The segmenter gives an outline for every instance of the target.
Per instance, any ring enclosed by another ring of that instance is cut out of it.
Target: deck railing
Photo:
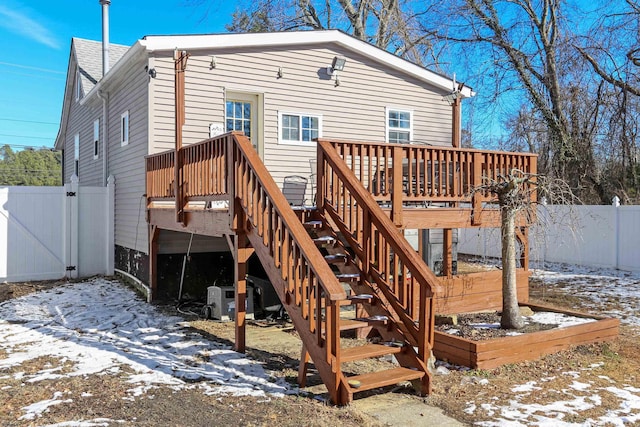
[[[375,290],[379,290],[383,295],[377,295],[390,304],[397,316],[396,323],[400,325],[407,338],[417,348],[421,361],[426,364],[431,352],[434,338],[433,319],[433,300],[434,288],[439,285],[439,281],[399,232],[389,217],[381,210],[373,195],[360,183],[357,175],[353,172],[353,168],[362,166],[352,160],[351,170],[343,160],[349,154],[343,149],[347,146],[340,144],[341,153],[331,141],[321,140],[318,144],[318,200],[320,209],[330,216],[354,250],[359,268]],[[363,155],[363,151],[356,150],[355,156],[351,153],[350,159]],[[379,147],[383,149],[376,153],[376,160],[385,159],[379,155],[386,147]],[[397,151],[399,147],[391,147],[391,151]],[[373,182],[373,176],[369,182]]]
[[[232,181],[230,189],[242,212],[241,221],[247,221],[252,232],[248,235],[259,256],[263,253],[268,254],[263,260],[268,258],[286,285],[286,289],[276,289],[284,302],[298,306],[300,317],[306,326],[296,325],[299,333],[309,336],[324,350],[324,358],[315,357],[314,361],[333,398],[337,398],[340,382],[339,301],[346,299],[346,293],[306,230],[260,159],[248,138],[241,134],[235,134],[227,152],[231,155],[230,165],[233,172],[229,177]]]
[[[474,209],[480,210],[483,203],[493,201],[493,196],[482,190],[482,186],[507,174],[514,168],[528,174],[536,174],[537,156],[532,154],[483,151],[478,150],[410,144],[365,143],[346,141],[324,140],[334,148],[356,177],[379,203],[391,207],[393,212],[397,213],[407,206],[423,206],[429,203],[472,203]],[[475,220],[479,222],[479,215],[475,215]]]
[[[152,200],[167,199],[173,199],[175,195],[174,192],[175,170],[175,151],[168,151],[152,155],[146,157],[146,192],[148,199]]]

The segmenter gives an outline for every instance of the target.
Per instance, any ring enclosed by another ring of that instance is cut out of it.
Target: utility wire
[[[42,149],[53,150],[53,147],[43,146],[45,145],[40,146],[30,145],[19,144],[9,143],[4,143],[0,142],[0,148],[4,146],[17,147],[25,148]]]
[[[30,136],[22,135],[4,134],[0,134],[0,136],[7,137],[25,138],[34,139],[45,139],[50,140],[55,138],[50,137]]]
[[[52,122],[35,121],[31,120],[27,120],[8,118],[4,118],[0,117],[0,121],[8,121],[15,122],[30,123],[39,124],[54,125],[58,125],[58,123]]]

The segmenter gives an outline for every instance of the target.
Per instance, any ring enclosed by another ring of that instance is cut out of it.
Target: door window
[[[251,131],[252,115],[251,113],[252,107],[250,102],[242,101],[228,100],[226,103],[226,131],[242,131],[251,141]]]

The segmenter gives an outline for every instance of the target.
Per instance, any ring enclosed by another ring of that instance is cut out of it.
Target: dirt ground
[[[177,392],[166,386],[155,389],[134,401],[124,399],[130,386],[126,381],[130,372],[119,371],[97,376],[57,380],[45,380],[36,384],[22,383],[11,369],[0,369],[0,426],[43,425],[73,419],[98,419],[123,420],[126,425],[152,426],[161,425],[186,426],[230,425],[331,426],[371,426],[388,425],[370,415],[380,408],[380,400],[360,399],[347,408],[338,408],[324,403],[325,389],[312,370],[308,386],[299,397],[269,398],[206,396],[197,386]],[[534,361],[487,370],[449,370],[448,375],[434,375],[433,394],[427,397],[416,396],[408,385],[390,388],[384,398],[389,407],[412,408],[413,423],[397,419],[389,425],[433,425],[432,420],[420,419],[428,405],[439,407],[449,416],[465,424],[492,420],[491,414],[479,412],[470,414],[465,411],[466,403],[473,399],[477,404],[509,401],[514,386],[545,377],[556,377],[546,383],[544,393],[532,393],[527,403],[548,403],[573,381],[572,377],[552,374],[591,368],[595,360],[603,363],[585,374],[594,385],[606,386],[606,378],[632,384],[640,384],[640,330],[622,326],[619,340],[612,343],[581,346]],[[265,368],[295,385],[300,354],[300,342],[290,324],[284,323],[251,322],[247,329],[247,355],[263,363]],[[25,412],[21,409],[29,403],[51,398],[54,391],[76,396],[85,393],[83,399],[52,407],[36,421],[16,421]],[[533,280],[531,288],[532,301],[580,310],[583,303],[579,298],[545,289]],[[211,340],[232,342],[234,338],[234,323],[222,323],[188,318],[192,328]],[[22,284],[0,284],[0,301],[55,286],[58,282]],[[613,397],[589,411],[565,418],[565,422],[579,422],[589,417],[594,418],[618,407],[620,402]],[[52,366],[66,366],[63,360],[38,359],[20,367],[20,371],[34,372]],[[387,358],[368,362],[358,362],[347,365],[345,369],[354,373],[392,364]],[[343,339],[344,345],[357,345],[356,339]],[[0,359],[7,357],[0,351]],[[114,422],[109,425],[123,425]]]

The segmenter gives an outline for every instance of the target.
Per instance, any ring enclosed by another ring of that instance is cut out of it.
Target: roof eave
[[[449,78],[431,71],[338,30],[322,30],[318,31],[303,31],[296,33],[296,37],[284,36],[282,32],[278,33],[215,34],[201,35],[175,36],[148,36],[137,42],[144,45],[149,52],[179,50],[192,50],[216,48],[228,48],[252,46],[258,47],[313,44],[324,43],[335,43],[348,49],[357,51],[371,59],[385,63],[392,68],[409,74],[436,87],[446,91],[453,90],[453,80]],[[467,86],[463,86],[460,92],[464,98],[472,97],[476,94]]]

